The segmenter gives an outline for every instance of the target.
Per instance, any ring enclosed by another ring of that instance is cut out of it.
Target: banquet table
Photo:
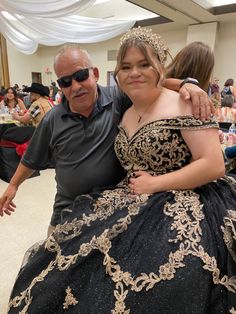
[[[27,148],[28,143],[32,136],[35,130],[35,127],[22,125],[17,121],[12,120],[8,119],[2,119],[0,114],[0,179],[5,180],[3,181],[9,182],[15,172],[16,169],[26,148]],[[39,171],[36,171],[33,176],[39,175]]]
[[[17,121],[12,119],[10,115],[2,114],[0,114],[0,139],[7,129],[17,126],[20,126],[20,123]]]

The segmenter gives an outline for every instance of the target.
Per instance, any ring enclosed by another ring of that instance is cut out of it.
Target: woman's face
[[[140,100],[145,97],[146,99],[150,94],[150,96],[157,92],[161,88],[156,84],[159,77],[157,72],[148,62],[146,58],[143,54],[139,48],[133,47],[129,47],[127,50],[119,71],[117,75],[118,82],[121,89],[130,97],[132,101]]]
[[[9,100],[11,100],[15,98],[14,94],[12,89],[10,89],[8,90],[6,95]]]

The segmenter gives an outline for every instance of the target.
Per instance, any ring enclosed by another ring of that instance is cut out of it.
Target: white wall
[[[229,78],[233,78],[236,85],[236,68],[235,64],[236,42],[236,22],[220,24],[216,40],[215,53],[215,62],[214,75],[220,79],[220,86],[222,87],[225,81]]]
[[[38,49],[38,50],[35,54],[29,55],[24,54],[14,49],[14,47],[7,42],[7,46],[8,62],[9,67],[10,85],[13,86],[16,82],[20,86],[23,84],[30,85],[31,83],[31,72],[41,72],[42,68],[41,59],[41,49]]]
[[[49,85],[52,79],[54,82],[57,78],[53,72],[53,58],[59,47],[49,47],[41,46],[35,54],[31,55],[25,55],[17,51],[11,46],[7,44],[10,79],[11,84],[17,83],[21,86],[23,84],[31,85],[31,72],[41,72],[42,76],[43,84]],[[220,23],[216,37],[215,54],[216,63],[213,75],[218,77],[220,80],[220,85],[222,86],[227,78],[232,77],[236,80],[236,68],[234,64],[235,60],[236,42],[236,22]],[[113,71],[115,67],[115,61],[107,61],[107,51],[117,49],[119,44],[119,37],[101,43],[81,45],[83,48],[87,49],[91,56],[95,66],[99,67],[100,73],[99,83],[102,85],[106,85],[107,81],[107,71]],[[184,47],[187,42],[187,35],[188,31],[187,27],[173,30],[165,31],[162,27],[157,25],[158,26],[152,26],[153,31],[159,33],[163,38],[165,42],[170,49],[171,55],[174,56],[180,49]],[[52,72],[51,74],[45,74],[45,69],[48,67]]]

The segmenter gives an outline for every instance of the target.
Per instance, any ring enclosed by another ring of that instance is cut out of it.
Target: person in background
[[[115,151],[123,167],[127,172],[126,177],[113,189],[98,190],[86,195],[81,195],[76,198],[74,204],[63,212],[64,218],[52,234],[38,249],[23,266],[17,278],[9,304],[9,314],[21,311],[48,313],[59,313],[64,310],[73,313],[156,313],[163,314],[184,313],[233,313],[236,299],[235,269],[236,181],[221,177],[224,173],[224,165],[218,138],[217,123],[211,118],[205,121],[194,118],[191,106],[182,99],[177,92],[166,89],[162,84],[164,77],[164,63],[166,59],[166,49],[159,36],[144,28],[133,28],[122,37],[114,75],[122,91],[130,97],[132,104],[123,115],[115,142]],[[205,62],[212,64],[214,57],[213,52]],[[43,288],[48,292],[42,294]]]
[[[210,78],[214,64],[214,59],[212,56],[212,52],[208,45],[198,41],[196,41],[187,45],[181,50],[177,54],[170,64],[166,68],[166,78],[171,78],[169,77],[180,79],[187,77],[195,78],[199,82],[199,86],[205,91],[207,91],[209,86]],[[206,64],[206,58],[208,61]]]
[[[31,104],[30,93],[26,94],[25,95],[23,98],[24,103],[27,109],[29,109],[29,108]]]
[[[116,184],[123,178],[125,174],[114,152],[114,140],[118,130],[118,125],[124,112],[131,104],[127,96],[119,90],[117,86],[111,86],[103,87],[97,84],[99,77],[99,70],[93,63],[88,53],[75,44],[71,44],[63,47],[55,57],[54,69],[58,78],[57,82],[64,95],[62,103],[49,111],[36,130],[16,172],[11,180],[9,185],[0,199],[0,215],[11,214],[15,209],[14,198],[21,183],[33,173],[34,169],[46,169],[53,158],[55,167],[57,188],[52,216],[48,232],[50,234],[57,224],[61,222],[61,213],[63,209],[72,205],[74,200],[77,195],[91,192],[96,187],[110,186]],[[186,82],[180,89],[183,99],[191,98],[196,115],[201,115],[204,120],[210,112],[211,104],[206,93],[197,86]],[[180,80],[175,80],[174,88],[179,90]]]
[[[13,88],[18,92],[20,89],[19,85],[17,84],[18,83],[14,84]]]
[[[5,90],[6,90],[5,86],[1,86],[0,91],[0,96],[4,96],[5,94]]]
[[[55,104],[60,104],[62,100],[62,94],[63,96],[62,92],[62,91],[63,90],[59,89],[55,97]]]
[[[211,53],[209,46],[201,42],[196,41],[191,43],[186,46],[175,56],[174,61],[169,64],[166,69],[166,77],[180,78],[185,77],[186,73],[189,73],[189,76],[194,78],[198,80],[200,87],[208,93],[209,91],[209,87],[211,87],[210,97],[217,112],[218,112],[221,105],[221,100],[218,83],[219,79],[214,79],[213,84],[210,84],[210,79],[209,74],[211,71],[213,64],[205,64],[204,58],[208,58]],[[184,64],[182,61],[184,58],[186,61]],[[202,69],[206,68],[205,73]]]
[[[55,105],[54,101],[53,101],[51,96],[50,89],[48,86],[45,86],[46,91],[48,96],[46,96],[46,98],[50,103],[53,108]]]
[[[225,95],[223,99],[221,101],[221,106],[216,112],[217,120],[220,122],[231,122],[236,121],[236,109],[233,108],[234,100],[234,99],[233,95]]]
[[[215,94],[216,93],[220,93],[219,80],[218,78],[214,78],[211,84],[210,85],[211,91],[211,95]]]
[[[13,113],[12,115],[14,119],[20,121],[21,123],[28,124],[32,122],[33,126],[37,127],[45,115],[50,109],[51,111],[52,106],[48,99],[49,95],[49,88],[39,83],[32,83],[32,85],[24,90],[26,92],[30,92],[30,98],[31,104],[29,108],[25,114],[24,115],[20,115],[16,113]]]
[[[225,95],[232,95],[234,98],[235,101],[236,97],[236,87],[234,85],[234,80],[232,78],[228,78],[230,79],[227,79],[221,92],[221,95],[222,99],[223,99]]]
[[[209,85],[211,90],[211,96],[210,96],[213,102],[216,109],[220,107],[221,105],[221,97],[219,83],[219,79],[215,78],[214,78],[213,82]]]
[[[56,82],[52,82],[51,84],[52,90],[52,96],[51,97],[53,101],[55,101],[55,97],[58,91],[58,87],[56,86]]]
[[[0,103],[0,112],[3,113],[11,113],[16,112],[19,114],[23,114],[26,110],[26,108],[23,101],[19,98],[16,91],[13,87],[10,87],[5,90],[5,93],[4,98]]]

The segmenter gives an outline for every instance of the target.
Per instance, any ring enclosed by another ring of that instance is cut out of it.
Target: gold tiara
[[[149,29],[145,28],[138,26],[140,27],[134,28],[133,28],[128,31],[121,37],[120,41],[120,45],[124,44],[127,41],[137,39],[146,43],[152,47],[158,56],[161,63],[163,66],[167,58],[168,50],[168,49],[164,44],[160,36],[152,32],[152,29]]]

